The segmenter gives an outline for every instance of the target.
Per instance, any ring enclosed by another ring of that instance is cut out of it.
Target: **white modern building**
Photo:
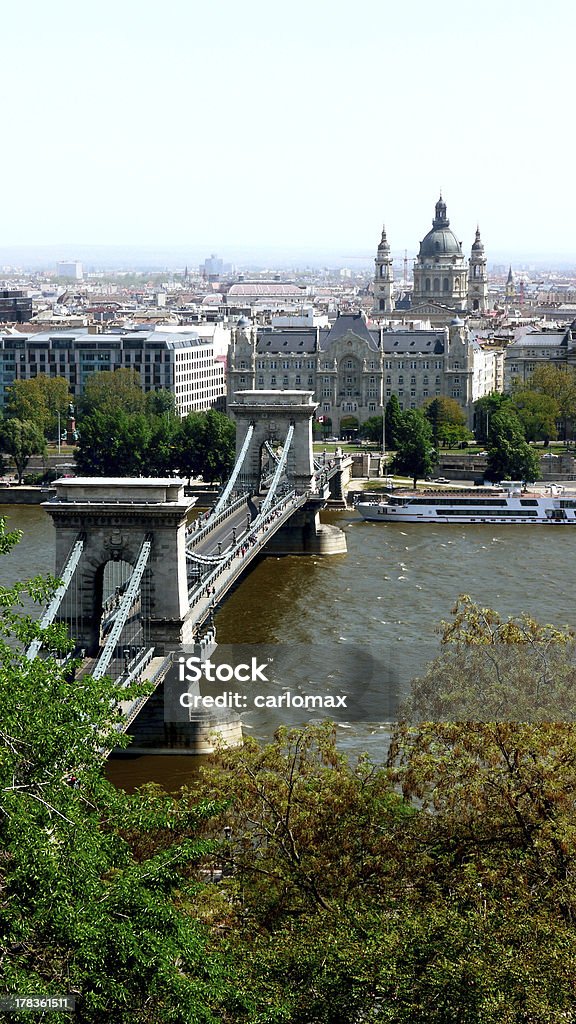
[[[0,336],[0,408],[5,404],[7,388],[17,379],[28,379],[41,373],[65,378],[74,398],[82,396],[87,378],[96,371],[111,371],[121,368],[133,369],[139,374],[143,390],[147,392],[164,389],[174,393],[177,412],[183,417],[192,411],[205,411],[211,408],[223,410],[225,406],[225,359],[214,355],[214,337],[203,337],[193,330],[173,332],[160,330],[116,329],[105,332],[92,327],[73,330],[50,331],[28,334],[12,332]]]

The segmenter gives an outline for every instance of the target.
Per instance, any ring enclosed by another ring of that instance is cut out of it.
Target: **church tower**
[[[472,246],[469,263],[468,284],[468,310],[473,311],[485,312],[488,307],[487,261],[478,226],[476,230],[475,240]]]
[[[385,227],[383,227],[381,239],[379,244],[375,261],[374,296],[373,316],[381,316],[394,310],[393,288],[393,263],[389,245],[386,235]]]
[[[505,306],[508,308],[513,305],[515,301],[515,284],[511,266],[510,265],[505,290]]]

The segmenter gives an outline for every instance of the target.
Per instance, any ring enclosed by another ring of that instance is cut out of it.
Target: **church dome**
[[[446,205],[441,196],[435,206],[435,216],[432,223],[432,229],[420,243],[419,258],[432,258],[436,256],[462,256],[461,244],[450,228],[446,210]]]

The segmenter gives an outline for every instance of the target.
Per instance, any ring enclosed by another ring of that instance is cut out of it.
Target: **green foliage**
[[[410,698],[403,707],[403,717],[412,722],[430,721],[509,722],[574,722],[576,718],[576,645],[573,631],[547,625],[543,627],[526,614],[504,620],[491,608],[482,608],[465,595],[460,597],[452,611],[453,621],[441,623],[443,652],[430,663],[424,675],[412,681]]]
[[[386,402],[385,411],[385,420],[386,444],[387,448],[393,450],[397,448],[402,426],[402,411],[397,397],[394,393]]]
[[[198,887],[195,866],[210,846],[197,838],[200,824],[214,806],[190,807],[154,790],[131,797],[112,788],[102,777],[102,750],[122,741],[115,729],[116,692],[113,682],[85,677],[73,681],[53,658],[27,660],[22,652],[39,629],[19,607],[25,596],[44,602],[55,584],[38,579],[0,590],[0,838],[1,947],[0,981],[3,992],[76,995],[79,1024],[98,1024],[105,1019],[120,1022],[213,1022],[217,1019],[209,1008],[221,988],[224,968],[207,950],[205,932],[191,911]],[[63,651],[68,643],[59,626],[46,630],[48,648]],[[0,552],[8,551],[18,538],[0,528]],[[53,1013],[54,1022],[68,1020],[67,1015]]]
[[[374,443],[381,445],[383,440],[382,429],[383,420],[382,416],[370,416],[360,428],[360,433],[362,437]]]
[[[23,474],[31,456],[37,454],[42,455],[45,451],[45,439],[42,431],[32,420],[20,420],[16,418],[11,418],[3,421],[0,425],[0,446],[5,454],[9,455],[12,459],[18,476],[18,482],[22,484]]]
[[[520,421],[511,407],[507,405],[491,417],[489,431],[487,468],[486,475],[487,479],[494,481],[510,479],[533,481],[540,475],[540,464],[538,452],[531,448],[524,438],[524,433]]]
[[[206,481],[223,480],[228,476],[234,464],[235,450],[235,426],[224,414],[211,410],[206,413],[191,413],[182,420],[176,433],[174,441],[174,465],[178,472],[189,478],[193,476],[203,476]]]
[[[121,411],[127,414],[144,413],[146,402],[146,397],[142,389],[139,373],[132,369],[122,368],[111,371],[99,371],[89,375],[86,380],[84,387],[84,392],[79,402],[81,413],[81,430],[83,430],[85,416],[97,413],[113,416]]]
[[[59,413],[61,429],[65,427],[68,406],[72,399],[67,382],[64,377],[52,377],[42,373],[28,380],[16,380],[7,390],[7,399],[6,406],[8,415],[17,419],[34,423],[46,438],[58,439]]]
[[[432,445],[432,430],[429,422],[421,410],[407,410],[403,413],[396,444],[396,454],[390,466],[395,473],[413,476],[414,488],[419,477],[425,477],[432,472],[438,461],[437,454]]]
[[[479,443],[484,444],[488,442],[489,428],[491,417],[509,403],[510,399],[510,395],[499,392],[492,392],[476,401],[474,408],[474,433],[476,438]]]
[[[433,442],[435,449],[440,445],[446,447],[455,447],[463,441],[468,441],[472,436],[466,425],[466,417],[459,403],[454,398],[438,397],[428,401],[424,405],[423,410],[432,427]]]
[[[557,422],[560,416],[560,406],[557,399],[546,394],[540,393],[528,387],[522,388],[514,386],[509,407],[513,410],[521,423],[526,441],[543,441],[547,444],[557,438]]]
[[[527,387],[539,394],[546,396],[557,403],[563,429],[563,438],[565,439],[567,435],[568,424],[576,418],[576,372],[572,366],[556,366],[550,363],[537,366],[527,383]]]
[[[82,417],[80,435],[75,455],[78,471],[87,475],[120,476],[164,476],[177,472],[189,477],[202,475],[208,481],[225,479],[233,465],[235,450],[235,427],[227,417],[214,411],[190,414],[181,421],[173,412],[172,395],[168,392],[159,392],[144,396],[140,411],[130,411],[133,378],[122,378],[121,385],[128,397],[125,404],[119,399],[110,405],[105,396],[98,391],[97,401],[90,398],[92,410]]]
[[[122,476],[148,475],[147,470],[151,453],[151,443],[152,431],[150,422],[144,413],[127,413],[122,408],[113,412],[97,411],[83,417],[78,445],[75,454],[75,460],[78,470],[85,475]]]

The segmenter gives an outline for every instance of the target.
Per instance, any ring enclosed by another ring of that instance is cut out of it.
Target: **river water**
[[[576,614],[573,609],[573,559],[576,542],[576,531],[523,526],[398,524],[394,526],[363,522],[354,512],[325,513],[322,518],[346,531],[348,554],[324,558],[290,557],[262,559],[229,596],[215,618],[219,644],[299,644],[321,652],[327,679],[340,669],[344,650],[371,652],[378,675],[379,666],[386,666],[381,676],[404,692],[409,680],[438,649],[437,625],[448,616],[457,596],[464,593],[506,615],[528,612],[540,621],[576,626]],[[0,583],[54,570],[54,533],[51,520],[40,507],[0,506],[0,514],[8,517],[8,527],[22,529],[24,538],[14,551],[0,561]],[[152,778],[172,788],[183,783],[197,769],[197,758],[175,756],[122,759],[109,763],[108,776],[127,788]],[[367,749],[377,759],[385,749],[386,726],[383,721],[341,722],[338,726],[341,748],[355,754]],[[262,738],[270,737],[278,725],[294,722],[294,713],[284,708],[261,714],[250,712],[244,718],[245,729]],[[361,688],[365,681],[359,677],[356,684]]]

